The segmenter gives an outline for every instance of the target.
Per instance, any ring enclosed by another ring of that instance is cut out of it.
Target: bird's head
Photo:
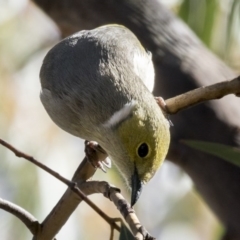
[[[143,184],[147,183],[154,175],[161,165],[167,153],[170,140],[169,127],[169,123],[163,114],[152,95],[150,95],[148,100],[140,103],[133,101],[131,103],[127,104],[110,118],[107,123],[114,133],[114,136],[118,136],[112,141],[111,148],[115,150],[111,157],[131,188],[132,189],[131,206],[135,204],[139,197],[142,189]]]

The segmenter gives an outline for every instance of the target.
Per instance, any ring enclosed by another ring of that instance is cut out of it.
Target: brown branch
[[[120,231],[120,227],[116,224],[113,223],[110,217],[109,217],[99,208],[78,188],[76,183],[65,178],[56,172],[52,170],[32,157],[18,150],[14,147],[8,143],[0,139],[0,144],[4,146],[10,150],[18,157],[23,158],[31,162],[47,172],[58,179],[59,180],[64,183],[75,193],[83,200],[92,208],[106,221],[117,230]],[[37,236],[37,239],[53,239],[51,238],[55,236],[49,237],[42,237],[42,233],[39,233],[41,237]],[[75,172],[74,177],[76,177],[76,175],[82,175],[80,174],[76,174]],[[21,215],[21,211],[18,211],[18,214]],[[23,214],[22,218],[25,219]],[[42,227],[43,229],[44,225],[43,223]],[[7,206],[5,203],[5,207]],[[46,222],[44,222],[45,224],[46,226]],[[87,160],[83,161],[84,162]]]
[[[113,202],[122,215],[129,226],[132,232],[136,239],[154,239],[154,238],[150,236],[143,226],[141,224],[135,212],[130,206],[129,204],[124,198],[116,187],[110,185],[106,182],[102,181],[90,181],[92,182],[87,182],[83,183],[80,187],[83,192],[87,195],[89,195],[95,193],[101,193],[106,197]],[[119,221],[119,219],[110,219],[113,221]]]
[[[226,81],[221,82],[207,86],[204,86],[185,93],[172,98],[166,100],[166,112],[169,114],[174,114],[180,111],[181,110],[188,108],[192,106],[209,100],[218,99],[223,97],[229,94],[234,94],[239,97],[240,95],[240,75],[232,80]]]
[[[35,239],[50,239],[54,237],[60,230],[77,207],[82,200],[82,199],[75,194],[69,187],[65,192],[61,198],[49,214],[42,223],[42,227],[41,236],[38,238]],[[76,182],[78,185],[84,182],[92,177],[96,170],[88,161],[85,156],[82,162],[81,162],[74,175],[72,181]]]
[[[63,217],[63,207],[69,206],[68,202],[72,202],[73,198],[75,201],[75,207],[83,200],[103,218],[112,227],[110,228],[120,231],[120,227],[115,223],[122,220],[111,218],[107,215],[90,200],[86,195],[97,193],[101,193],[112,201],[113,201],[126,221],[129,225],[136,239],[140,240],[145,239],[155,239],[151,237],[140,223],[134,211],[120,193],[120,190],[112,186],[105,182],[96,182],[98,181],[84,182],[83,177],[87,179],[94,174],[95,170],[93,167],[85,157],[75,173],[73,179],[77,181],[78,183],[70,181],[30,156],[18,150],[11,145],[1,139],[0,140],[0,144],[12,151],[16,156],[21,157],[33,163],[49,173],[67,185],[69,188],[51,212],[40,226],[36,220],[29,214],[24,212],[24,210],[16,206],[2,202],[0,202],[0,206],[10,212],[15,212],[15,215],[27,225],[32,227],[28,229],[33,233],[35,239],[39,240],[42,239],[46,240],[48,239],[52,239],[67,220],[70,215]],[[73,211],[67,213],[72,213],[76,208],[69,208]],[[73,192],[78,195],[77,200]],[[59,219],[59,213],[60,215],[60,222]]]
[[[108,223],[109,223],[110,226],[115,227],[113,228],[117,230],[120,231],[120,227],[119,227],[114,220],[107,215],[91,201],[79,188],[75,187],[72,190],[80,196],[81,196],[82,200],[83,200],[96,212]],[[90,183],[92,182],[87,182]]]
[[[66,222],[71,215],[79,204],[80,204],[85,196],[87,200],[86,194],[81,198],[74,193],[71,188],[68,188],[56,205],[45,219],[42,224],[42,229],[41,236],[35,239],[50,239],[55,236],[55,235],[62,227]],[[78,187],[83,183],[92,177],[96,170],[86,157],[85,157],[74,174],[72,181],[77,183]],[[111,217],[109,217],[96,206],[92,207],[115,229],[119,231],[120,229],[116,223],[112,223]],[[95,157],[97,156],[92,156]]]
[[[40,226],[40,225],[36,218],[24,209],[17,205],[1,198],[0,199],[0,208],[12,214],[18,218],[23,222],[33,235],[37,234],[39,230]]]

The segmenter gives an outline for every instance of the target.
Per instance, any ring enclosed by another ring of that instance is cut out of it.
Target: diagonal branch
[[[18,150],[14,147],[8,143],[1,139],[0,140],[0,144],[4,146],[10,150],[18,157],[23,158],[31,162],[47,172],[59,180],[64,183],[75,193],[91,207],[102,217],[110,224],[114,226],[119,232],[121,230],[120,229],[118,225],[111,222],[111,218],[107,216],[104,212],[93,203],[82,191],[78,188],[76,183],[72,181],[70,181],[59,174],[38,161],[31,156],[28,155]],[[24,215],[28,216],[27,214],[19,209],[18,214],[19,215],[23,214]],[[7,203],[4,205],[3,203],[3,207],[7,208]],[[17,210],[13,210],[13,212],[17,212]],[[10,210],[10,204],[9,206],[9,212]],[[24,216],[21,217],[24,219]],[[75,175],[73,176],[76,176],[76,172]],[[16,209],[18,208],[13,208]]]
[[[169,114],[174,114],[180,111],[181,110],[188,108],[192,106],[209,100],[218,99],[223,97],[229,94],[234,94],[239,97],[240,97],[240,76],[228,81],[225,81],[214,84],[208,86],[204,86],[193,90],[177,96],[166,100],[166,112]]]
[[[154,238],[150,236],[146,230],[141,224],[134,210],[130,206],[130,205],[124,198],[121,194],[120,191],[113,186],[109,185],[107,182],[101,181],[92,181],[81,184],[80,189],[87,195],[89,195],[95,193],[101,193],[107,198],[113,202],[129,226],[134,236],[138,239],[154,239]],[[116,221],[115,219],[111,219],[112,221]],[[121,218],[120,221],[122,221]]]
[[[70,187],[74,184],[74,183],[63,177],[61,175],[49,168],[45,165],[35,159],[31,156],[24,153],[20,151],[8,143],[1,139],[0,140],[0,144],[4,146],[13,152],[17,157],[26,159],[27,160],[31,162],[47,172],[56,178]]]

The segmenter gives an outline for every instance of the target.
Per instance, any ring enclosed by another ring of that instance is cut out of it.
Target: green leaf
[[[240,15],[240,1],[238,0],[233,0],[232,3],[231,8],[228,15],[227,23],[226,42],[225,51],[226,53],[229,48],[229,47],[232,43],[232,39],[234,31],[234,24],[236,20],[237,16],[239,19]]]
[[[186,140],[182,140],[181,142],[193,148],[210,154],[221,158],[239,167],[240,167],[240,149],[225,145],[216,143],[200,141]]]
[[[119,240],[135,240],[135,239],[129,229],[123,224],[122,223],[121,228]]]
[[[205,13],[203,13],[204,15],[204,25],[202,29],[201,35],[201,38],[206,45],[210,47],[212,39],[212,34],[214,30],[215,19],[217,18],[219,11],[218,1],[214,0],[210,0],[204,1],[205,3]]]
[[[216,17],[217,17],[219,10],[218,6],[219,4],[217,0],[183,0],[180,5],[178,14],[189,26],[198,36],[207,46],[210,46],[212,38],[212,34]]]

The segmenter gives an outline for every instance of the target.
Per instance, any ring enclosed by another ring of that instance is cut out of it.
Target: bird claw
[[[102,162],[106,167],[110,169],[112,165],[111,166],[111,161],[109,157],[107,157],[107,158],[102,161]]]
[[[161,97],[155,97],[155,99],[160,108],[166,112],[167,112],[166,104],[165,100]]]
[[[85,144],[85,153],[88,160],[93,166],[94,168],[98,168],[102,170],[105,174],[107,172],[105,168],[103,167],[106,166],[107,168],[111,168],[111,161],[108,157],[107,153],[106,152],[97,142],[93,141],[87,141],[86,139]]]
[[[170,119],[167,109],[167,106],[165,100],[161,97],[155,97],[155,99],[160,108],[162,109],[164,114],[168,121],[170,126],[174,126],[171,120]]]
[[[97,164],[98,165],[94,167],[96,168],[98,168],[101,169],[105,174],[107,172],[103,165],[103,163],[99,161]]]

